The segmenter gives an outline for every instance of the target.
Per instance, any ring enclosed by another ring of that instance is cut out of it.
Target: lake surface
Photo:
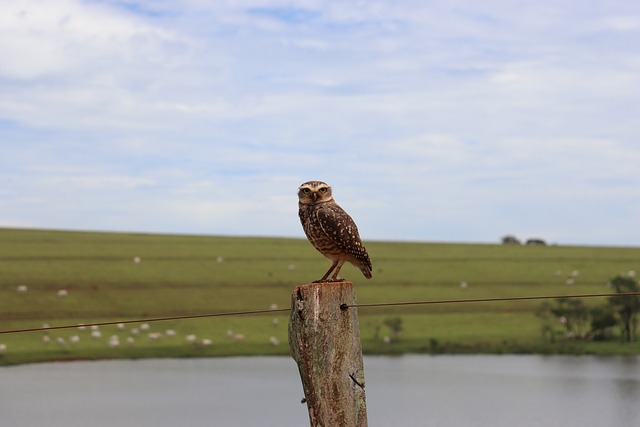
[[[71,427],[142,426],[162,427],[175,426],[203,427],[220,426],[308,426],[307,406],[300,403],[303,393],[295,362],[287,357],[256,357],[251,358],[181,359],[52,363],[0,368],[0,425],[15,427],[51,426]],[[507,427],[546,426],[617,427],[640,426],[640,357],[494,356],[404,356],[400,357],[365,357],[365,371],[368,419],[370,426],[476,426]]]

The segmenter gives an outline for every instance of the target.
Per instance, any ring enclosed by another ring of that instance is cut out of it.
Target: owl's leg
[[[340,259],[342,260],[338,260],[337,264],[335,268],[334,273],[332,276],[331,281],[336,282],[340,282],[344,280],[337,277],[341,268],[345,261],[345,260]]]
[[[320,283],[330,281],[341,281],[341,279],[337,279],[337,275],[340,269],[344,262],[344,260],[333,260],[332,264],[325,274],[321,279],[312,282],[315,283]],[[326,280],[335,268],[336,269],[334,273],[334,274],[330,280]]]
[[[321,279],[313,281],[312,283],[320,283],[325,282],[328,277],[334,269],[338,264],[339,260],[334,260],[332,263],[332,265],[330,267]]]

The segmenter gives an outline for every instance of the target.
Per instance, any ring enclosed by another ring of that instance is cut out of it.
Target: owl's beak
[[[313,192],[312,194],[312,198],[314,202],[316,202],[318,197],[318,193],[317,192]]]

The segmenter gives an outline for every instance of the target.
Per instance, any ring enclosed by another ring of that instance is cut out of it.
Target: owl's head
[[[331,187],[326,183],[319,181],[309,181],[300,185],[298,195],[300,204],[310,205],[327,202],[333,200],[332,191]]]

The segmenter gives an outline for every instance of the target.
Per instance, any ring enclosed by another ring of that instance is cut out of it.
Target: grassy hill
[[[330,265],[304,239],[227,237],[0,229],[0,330],[133,319],[168,316],[289,307],[292,287],[319,278]],[[640,248],[536,246],[386,242],[365,242],[374,264],[374,280],[367,281],[352,266],[345,266],[340,275],[356,283],[358,303],[590,293],[608,293],[607,280],[618,274],[640,269]],[[88,328],[0,335],[0,345],[7,347],[0,356],[0,364],[74,359],[288,354],[287,334],[288,312],[258,315],[157,322],[147,325],[104,326],[93,332]],[[640,353],[639,344],[558,341],[552,345],[541,339],[540,321],[533,315],[540,301],[523,301],[359,309],[361,336],[366,353],[439,352],[555,352],[611,354]],[[403,331],[398,340],[388,344],[383,337],[390,336],[389,319],[401,318]],[[603,299],[584,300],[587,305],[602,304]]]

